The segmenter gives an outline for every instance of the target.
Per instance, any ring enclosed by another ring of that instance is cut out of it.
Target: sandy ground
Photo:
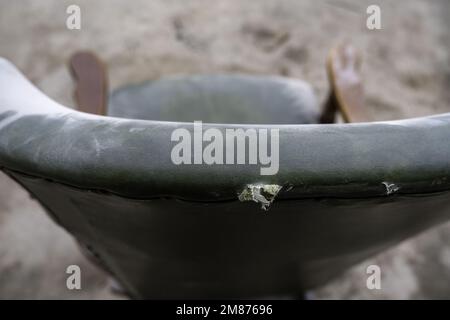
[[[334,44],[347,40],[359,48],[364,56],[363,74],[366,87],[366,100],[375,120],[382,120],[412,117],[450,111],[450,90],[449,29],[450,1],[305,1],[293,0],[271,1],[204,0],[186,1],[163,0],[141,1],[124,1],[20,1],[0,0],[0,55],[12,61],[44,92],[59,102],[71,106],[72,83],[66,65],[71,53],[81,49],[93,49],[109,66],[110,84],[113,89],[125,84],[177,73],[245,72],[255,74],[281,74],[304,79],[311,83],[320,101],[324,100],[328,87],[324,65],[327,52]],[[48,218],[42,208],[11,180],[0,173],[0,298],[121,298],[111,292],[108,278],[83,258],[71,237]],[[327,285],[311,292],[311,298],[450,298],[450,223],[431,230],[356,266]],[[83,286],[81,291],[66,290],[66,266],[77,263],[82,268]],[[366,7],[373,3],[380,5],[382,12],[382,30],[370,31],[365,27]],[[82,29],[78,31],[65,28],[66,9],[69,4],[80,4],[82,16]],[[382,290],[366,289],[366,266],[375,263],[382,268]]]

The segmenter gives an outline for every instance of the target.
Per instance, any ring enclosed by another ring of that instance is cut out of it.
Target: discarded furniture
[[[132,298],[201,298],[254,297],[282,294],[297,294],[324,283],[352,265],[428,228],[448,220],[450,216],[450,113],[397,121],[327,124],[318,122],[331,122],[337,109],[342,111],[345,120],[364,120],[359,81],[349,82],[339,75],[339,66],[333,65],[333,55],[329,63],[332,90],[324,112],[320,112],[310,86],[301,81],[279,77],[262,77],[243,75],[193,76],[171,77],[115,90],[110,96],[107,109],[105,95],[107,83],[102,67],[82,67],[95,62],[86,53],[71,63],[77,82],[77,100],[85,110],[108,115],[96,115],[73,110],[57,103],[38,90],[8,61],[0,60],[0,168],[25,188],[41,203],[55,221],[76,238],[108,272],[118,280]],[[259,166],[252,164],[204,164],[178,165],[171,162],[172,134],[179,127],[194,135],[194,120],[202,120],[203,130],[214,128],[226,135],[226,129],[279,129],[279,171],[273,175],[261,175]],[[83,81],[97,83],[83,86]]]

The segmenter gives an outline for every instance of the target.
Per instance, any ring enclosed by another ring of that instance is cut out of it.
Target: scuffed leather
[[[259,182],[290,186],[290,192],[282,192],[279,196],[292,198],[326,196],[379,196],[387,193],[383,182],[395,183],[399,188],[398,193],[421,193],[446,190],[450,188],[450,146],[447,141],[450,134],[450,114],[406,120],[371,123],[316,125],[248,125],[204,124],[204,130],[210,127],[216,127],[223,131],[227,128],[280,128],[280,170],[276,176],[259,176],[259,166],[245,165],[174,165],[170,158],[170,151],[174,144],[170,140],[173,130],[180,127],[193,131],[193,123],[134,120],[97,116],[78,112],[58,104],[41,93],[30,83],[7,61],[3,60],[0,65],[0,166],[31,175],[45,178],[81,188],[105,190],[116,194],[137,198],[148,198],[167,196],[185,199],[208,201],[236,199],[236,194],[246,184]],[[211,176],[215,179],[204,179]]]
[[[126,119],[90,115],[74,111],[53,101],[40,92],[6,60],[0,60],[0,167],[33,194],[59,223],[94,253],[134,298],[249,297],[300,292],[323,283],[352,265],[402,240],[449,218],[450,114],[406,120],[371,123],[319,125],[279,124],[266,125],[204,124],[204,128],[280,128],[280,170],[276,176],[261,176],[256,165],[174,165],[170,159],[172,130],[182,127],[192,131],[193,123]],[[278,184],[284,186],[268,212],[263,212],[256,203],[238,201],[238,195],[246,185],[254,183]],[[288,121],[280,116],[279,122]]]

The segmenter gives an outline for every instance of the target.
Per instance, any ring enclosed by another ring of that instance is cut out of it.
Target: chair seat
[[[271,124],[305,124],[318,122],[319,112],[315,97],[310,86],[302,81],[281,77],[262,77],[243,75],[196,75],[194,76],[185,76],[169,77],[161,80],[149,81],[142,84],[125,86],[114,91],[109,100],[108,115],[117,117],[134,119],[189,122],[199,120],[212,123]]]

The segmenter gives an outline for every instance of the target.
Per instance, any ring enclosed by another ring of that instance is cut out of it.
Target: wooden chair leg
[[[360,58],[353,47],[347,45],[334,48],[330,53],[327,62],[327,71],[331,89],[329,98],[325,104],[321,119],[322,123],[329,123],[330,119],[334,120],[334,112],[340,111],[345,122],[366,122],[371,120],[364,106],[364,97],[362,81],[360,75]]]
[[[83,112],[101,115],[105,115],[107,110],[107,103],[108,87],[106,67],[96,55],[90,52],[77,52],[71,57],[69,66],[76,85],[74,96],[78,109]]]
[[[324,105],[321,116],[319,121],[324,124],[327,123],[333,123],[335,122],[336,114],[337,110],[338,112],[337,100],[336,102],[336,97],[333,90],[331,90],[327,99]]]

